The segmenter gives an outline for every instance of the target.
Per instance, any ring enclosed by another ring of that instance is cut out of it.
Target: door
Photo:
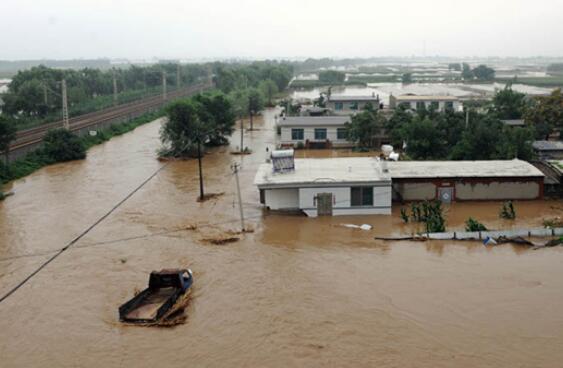
[[[450,204],[453,200],[454,192],[454,188],[452,187],[441,187],[439,188],[438,189],[438,199],[443,203]]]
[[[318,216],[332,216],[333,202],[333,197],[332,193],[320,193],[316,195],[317,211]]]

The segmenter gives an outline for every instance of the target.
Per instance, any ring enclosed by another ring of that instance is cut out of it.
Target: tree
[[[404,73],[402,76],[402,83],[404,84],[408,84],[413,83],[413,80],[412,73]]]
[[[222,93],[215,93],[213,94],[202,94],[194,96],[194,100],[201,105],[200,118],[204,121],[209,128],[210,132],[206,144],[212,146],[227,145],[229,140],[225,137],[232,135],[235,123],[235,113],[230,99]]]
[[[461,64],[459,63],[449,63],[448,68],[449,70],[458,71],[462,71]]]
[[[259,88],[265,97],[267,101],[268,106],[271,107],[273,106],[273,100],[274,96],[278,93],[278,87],[276,83],[272,80],[268,79],[261,82],[260,83]]]
[[[522,118],[526,105],[525,99],[526,95],[513,90],[510,84],[507,84],[504,89],[497,92],[494,97],[492,110],[499,119],[518,119]]]
[[[526,111],[524,115],[526,122],[535,125],[537,137],[547,139],[555,127],[561,129],[563,126],[563,94],[561,93],[561,89],[556,89],[548,96],[536,97],[530,107]]]
[[[258,89],[254,88],[250,88],[248,92],[248,111],[250,119],[250,130],[253,130],[253,115],[261,111],[264,107],[264,100],[262,95]]]
[[[471,121],[470,126],[464,131],[460,140],[453,148],[450,157],[455,160],[488,160],[497,157],[497,146],[502,137],[502,124],[499,120],[489,116],[475,116]]]
[[[376,111],[372,108],[369,108],[351,117],[351,122],[346,124],[347,132],[347,138],[349,141],[357,143],[359,148],[366,149],[374,148],[378,146],[377,138],[385,124],[385,120],[384,116]]]
[[[84,145],[78,136],[66,129],[59,129],[50,130],[46,135],[43,141],[43,145],[42,149],[44,154],[53,162],[62,162],[74,160],[83,159],[86,157],[86,150]]]
[[[327,71],[323,71],[319,72],[319,81],[324,83],[333,84],[342,84],[345,80],[346,76],[345,73],[334,70],[325,70]]]
[[[484,81],[490,81],[494,80],[495,76],[495,70],[483,64],[482,64],[472,70],[473,75],[479,80]]]
[[[442,132],[438,130],[436,124],[428,118],[422,119],[417,116],[414,119],[403,126],[401,134],[403,139],[407,144],[406,151],[409,156],[414,159],[420,159],[424,160],[433,159],[440,159],[445,157],[447,152],[447,143]]]
[[[462,63],[462,78],[467,81],[472,80],[473,80],[474,76],[473,72],[469,64],[467,63]]]
[[[5,170],[8,171],[9,155],[9,148],[10,144],[16,137],[16,128],[14,124],[4,115],[0,115],[0,153],[4,153],[5,159]]]
[[[171,155],[175,157],[194,157],[194,154],[198,159],[200,194],[199,199],[204,200],[204,194],[202,164],[202,146],[210,137],[212,133],[212,128],[209,123],[201,118],[202,115],[209,119],[210,114],[205,111],[200,103],[192,99],[175,102],[168,106],[167,110],[168,120],[163,126],[161,130],[161,141],[165,144],[169,144],[169,150],[161,153],[167,155]]]
[[[165,156],[180,157],[197,157],[197,142],[206,142],[206,133],[209,129],[200,118],[201,105],[197,102],[190,99],[175,102],[169,105],[166,110],[168,119],[166,123],[162,126],[160,134],[162,143],[169,146],[160,153]]]

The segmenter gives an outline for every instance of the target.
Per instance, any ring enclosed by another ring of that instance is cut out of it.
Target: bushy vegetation
[[[352,142],[356,143],[358,148],[363,149],[379,148],[380,142],[378,141],[378,137],[382,132],[385,123],[385,119],[381,113],[376,110],[372,106],[368,104],[365,110],[351,117],[351,122],[346,124],[347,132],[347,139]]]
[[[480,231],[487,231],[487,230],[486,226],[471,217],[469,217],[467,221],[465,223],[465,230],[469,232]]]
[[[529,160],[533,158],[533,150],[531,145],[536,134],[535,125],[531,124],[524,127],[515,127],[507,126],[502,123],[501,118],[517,117],[523,113],[524,109],[521,98],[519,94],[512,95],[511,90],[503,90],[496,96],[492,108],[483,114],[470,109],[468,119],[466,113],[449,110],[438,112],[432,108],[428,109],[423,108],[413,112],[398,107],[385,123],[386,130],[391,139],[392,144],[399,147],[406,143],[406,154],[413,159],[420,160],[441,160],[445,159],[460,160],[518,159]]]
[[[410,205],[410,218],[405,208],[401,208],[401,218],[406,223],[410,221],[414,222],[423,223],[425,224],[426,233],[440,232],[444,232],[446,228],[445,225],[445,219],[443,213],[443,209],[440,201],[435,200],[431,201],[424,201],[419,203],[415,202]]]
[[[175,102],[169,105],[166,110],[168,119],[161,129],[161,140],[164,145],[160,152],[160,156],[173,157],[198,157],[202,145],[219,145],[228,143],[227,136],[231,136],[235,122],[235,114],[231,103],[223,93],[211,94],[198,95],[188,99]]]
[[[514,207],[512,201],[506,201],[502,203],[501,209],[499,214],[500,218],[501,218],[509,220],[514,220],[516,217],[516,212]]]
[[[83,143],[79,137],[75,134],[66,129],[61,128],[49,131],[44,138],[42,148],[44,154],[55,162],[64,162],[86,158],[86,150]]]
[[[345,81],[346,77],[345,73],[334,70],[325,70],[319,72],[318,77],[320,82],[331,84],[335,84],[337,85],[341,84]]]

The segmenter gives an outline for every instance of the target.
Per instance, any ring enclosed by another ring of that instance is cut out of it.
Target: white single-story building
[[[326,103],[326,107],[330,109],[334,114],[341,115],[350,115],[359,112],[365,108],[367,104],[371,104],[374,109],[378,110],[380,106],[380,100],[378,95],[373,94],[370,96],[355,96],[333,95],[329,96]]]
[[[272,156],[272,163],[262,164],[257,171],[254,182],[260,192],[260,202],[266,207],[272,210],[300,210],[313,217],[320,215],[345,215],[390,214],[392,200],[403,201],[417,201],[438,199],[446,203],[454,201],[507,200],[530,200],[543,198],[544,184],[544,174],[528,162],[517,160],[495,161],[382,161],[377,158],[367,157],[334,158],[318,159],[293,159],[293,153],[290,149],[283,158]]]
[[[432,107],[437,111],[441,111],[442,112],[446,110],[461,111],[462,109],[462,104],[459,98],[454,96],[444,96],[422,95],[407,95],[395,96],[391,95],[389,98],[390,103],[389,105],[392,110],[400,106],[403,106],[411,110],[416,110],[420,108],[424,108],[428,109]]]
[[[286,147],[295,147],[300,144],[306,147],[322,146],[327,148],[335,146],[347,146],[352,145],[347,140],[347,134],[346,123],[350,123],[350,117],[342,116],[320,116],[316,117],[308,116],[299,116],[295,117],[285,117],[277,121],[277,126],[280,133],[280,145]]]
[[[294,159],[294,169],[284,170],[276,169],[275,157],[272,157],[273,163],[262,164],[257,171],[254,182],[260,190],[260,201],[268,208],[272,210],[300,210],[312,217],[320,215],[342,215],[391,214],[391,204],[392,198],[390,176],[382,170],[380,162],[376,159],[363,157],[326,159]]]

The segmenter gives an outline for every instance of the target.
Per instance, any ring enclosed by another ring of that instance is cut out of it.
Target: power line
[[[167,163],[159,168],[150,176],[111,209],[84,231],[76,237],[64,247],[59,250],[58,251],[23,280],[13,288],[0,298],[0,304],[20,288],[24,285],[50,263],[52,262],[87,234],[110,215],[153,178],[163,169],[169,165]]]

